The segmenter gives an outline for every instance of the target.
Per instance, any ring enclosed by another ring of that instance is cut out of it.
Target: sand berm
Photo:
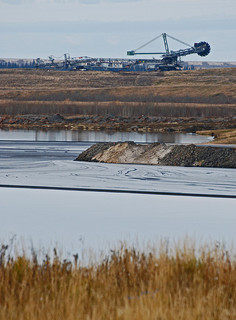
[[[161,143],[145,144],[137,144],[133,142],[118,142],[116,143],[98,143],[92,146],[79,155],[75,160],[78,161],[102,162],[106,163],[139,164],[146,164],[166,166],[206,167],[231,168],[236,168],[236,148],[204,146],[198,146],[193,144],[185,145],[169,145]]]

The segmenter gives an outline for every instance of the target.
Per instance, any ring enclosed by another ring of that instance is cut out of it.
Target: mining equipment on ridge
[[[211,50],[210,46],[207,42],[203,41],[196,43],[192,46],[176,38],[165,33],[162,34],[142,45],[138,48],[134,50],[127,51],[127,56],[142,55],[161,55],[161,59],[156,60],[158,69],[163,70],[172,70],[181,69],[181,57],[196,53],[197,54],[202,57],[207,56]],[[162,37],[164,42],[165,52],[139,52],[139,50],[145,47],[151,43],[155,41]],[[175,51],[170,51],[168,43],[168,37],[188,47],[188,48]]]
[[[53,55],[49,56],[49,60],[46,61],[39,58],[36,61],[36,68],[46,69],[69,70],[78,70],[111,71],[115,72],[124,71],[138,72],[147,71],[155,71],[159,70],[163,71],[172,70],[179,70],[183,68],[183,62],[181,61],[181,57],[196,53],[200,56],[204,57],[208,55],[211,49],[209,44],[204,41],[196,43],[192,46],[165,33],[162,34],[149,41],[138,48],[127,52],[129,58],[125,59],[105,58],[93,58],[86,56],[75,58],[71,58],[68,53],[64,54],[64,61],[61,56],[58,58]],[[139,50],[162,37],[164,42],[165,52],[139,52]],[[170,38],[188,47],[187,48],[174,51],[169,50],[168,38]],[[160,59],[133,59],[129,57],[136,55],[161,55]]]

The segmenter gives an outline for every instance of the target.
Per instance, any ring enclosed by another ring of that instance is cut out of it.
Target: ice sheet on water
[[[157,243],[161,239],[182,240],[187,236],[198,242],[203,240],[217,241],[231,243],[236,241],[235,226],[236,219],[235,212],[236,199],[220,199],[167,196],[105,193],[45,190],[8,189],[0,188],[1,204],[0,219],[5,222],[0,224],[0,233],[4,243],[14,235],[17,235],[17,244],[22,236],[28,248],[31,240],[36,247],[40,244],[48,250],[57,244],[59,248],[63,248],[73,253],[90,247],[96,250],[101,250],[118,245],[120,241],[126,241],[130,246],[137,241],[142,245],[148,242]]]
[[[86,192],[6,189],[0,188],[0,218],[4,223],[0,224],[1,240],[6,241],[16,234],[18,240],[21,236],[26,240],[32,240],[34,244],[42,244],[47,250],[57,243],[59,247],[74,253],[91,246],[94,250],[107,248],[121,240],[128,240],[130,244],[137,239],[141,243],[149,240],[154,242],[159,238],[165,237],[182,238],[188,235],[197,239],[210,238],[221,241],[226,239],[235,241],[235,199],[220,199],[121,194]],[[226,194],[236,194],[236,169],[169,167],[163,167],[147,165],[129,165],[77,162],[73,161],[79,153],[88,148],[89,144],[65,143],[43,143],[15,142],[0,142],[0,184],[66,187],[77,187],[126,190],[199,193]]]
[[[144,191],[177,192],[199,193],[226,194],[236,195],[236,170],[232,169],[204,168],[168,167],[163,167],[147,165],[133,165],[111,164],[76,162],[68,160],[49,160],[47,161],[19,161],[16,168],[15,161],[8,161],[6,168],[0,165],[0,178],[1,184],[19,184],[23,185],[72,187],[109,189],[118,189]]]
[[[147,165],[131,165],[94,163],[88,162],[77,162],[73,161],[79,153],[88,148],[92,144],[84,143],[51,143],[47,142],[39,143],[19,142],[0,142],[0,184],[63,187],[91,188],[145,191],[175,192],[226,194],[236,195],[236,169],[204,168],[166,167]]]

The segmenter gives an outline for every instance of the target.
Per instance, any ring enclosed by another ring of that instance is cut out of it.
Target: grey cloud
[[[60,55],[64,52],[70,52],[72,56],[81,56],[85,55],[99,57],[126,57],[126,51],[134,49],[163,32],[167,33],[190,44],[203,40],[209,42],[212,48],[212,52],[207,59],[217,61],[235,61],[235,56],[236,46],[232,41],[236,33],[236,26],[232,27],[234,20],[232,19],[228,26],[225,25],[226,19],[218,21],[210,21],[202,23],[200,21],[191,19],[192,25],[187,29],[185,24],[176,20],[172,25],[171,21],[162,22],[134,22],[112,23],[90,22],[59,23],[9,24],[0,24],[0,38],[2,45],[1,56],[10,57],[46,57],[51,54]],[[154,48],[159,50],[164,47],[160,38],[157,42],[153,43]],[[169,44],[172,50],[183,48],[182,46],[174,43],[170,41]],[[193,60],[198,59],[197,55],[187,58]],[[146,47],[147,51],[149,51],[150,47]],[[225,28],[220,28],[222,24]]]
[[[201,18],[203,19],[195,18],[178,20],[155,21],[133,22],[124,21],[120,22],[79,21],[77,22],[41,22],[23,23],[0,23],[0,33],[8,32],[12,32],[16,33],[21,32],[31,32],[36,33],[40,32],[61,33],[88,33],[140,33],[138,32],[144,33],[149,32],[151,37],[168,30],[172,30],[172,32],[186,30],[186,25],[188,26],[187,30],[198,31],[202,30],[203,34],[204,31],[217,30],[225,31],[230,30],[236,30],[235,19],[233,18]]]
[[[109,3],[124,3],[139,2],[143,0],[53,0],[54,3],[64,4],[69,3],[78,3],[90,5],[91,4]]]
[[[54,0],[53,2],[57,4],[63,4],[76,3],[89,4],[87,5],[92,4],[97,4],[101,2],[100,0]]]
[[[12,5],[18,5],[29,1],[27,0],[1,0],[0,2],[6,3]]]
[[[122,3],[139,2],[143,0],[53,0],[51,1],[58,4],[77,3],[85,4],[89,5],[94,4],[107,3]],[[21,0],[23,1],[25,0]]]
[[[139,2],[143,0],[44,0],[44,3],[66,4],[73,3],[78,3],[90,5],[91,4],[98,4],[103,2],[112,3],[122,3]],[[38,0],[0,0],[0,2],[12,5],[16,5],[28,3],[36,2],[40,3],[40,1]]]

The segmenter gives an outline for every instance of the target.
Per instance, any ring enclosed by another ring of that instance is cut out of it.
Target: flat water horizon
[[[38,142],[42,141],[53,142],[99,142],[108,142],[127,141],[131,141],[143,143],[152,143],[156,142],[165,143],[176,143],[180,144],[197,143],[205,143],[213,140],[213,137],[201,135],[198,135],[194,133],[151,133],[129,132],[107,131],[86,131],[64,130],[35,130],[13,129],[8,130],[6,129],[0,129],[0,140],[5,141],[5,140],[30,141]]]

